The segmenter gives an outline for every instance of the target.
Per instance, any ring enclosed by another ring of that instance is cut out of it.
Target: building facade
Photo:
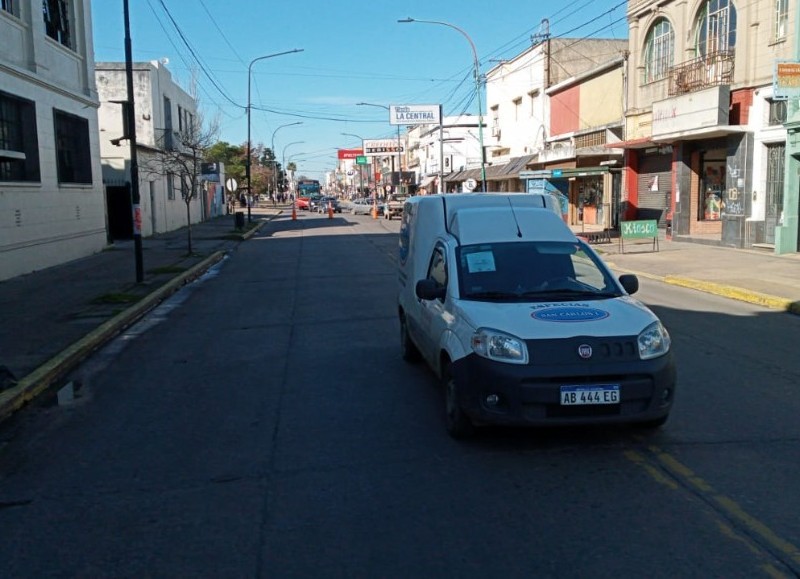
[[[168,161],[180,145],[181,136],[195,131],[199,122],[196,99],[174,81],[170,72],[161,62],[133,62],[133,82],[142,233],[144,237],[177,229],[187,225],[187,208],[184,198],[189,192],[190,179],[175,168],[176,164]],[[97,88],[100,100],[99,118],[102,171],[108,209],[110,236],[115,239],[131,238],[133,234],[130,181],[130,145],[126,134],[123,102],[127,100],[126,63],[100,62],[95,65]],[[208,188],[203,184],[202,191],[198,191],[188,205],[192,224],[220,213],[225,202],[217,188]]]
[[[19,0],[0,4],[0,232],[0,279],[6,279],[90,255],[107,246],[107,233],[98,137],[98,99],[95,82],[90,0],[64,0],[44,3],[40,0]]]
[[[661,1],[633,0],[628,3],[630,57],[625,132],[625,179],[623,195],[627,204],[627,218],[633,217],[642,209],[662,209],[673,234],[678,238],[734,247],[764,247],[778,251],[797,250],[797,196],[786,203],[786,102],[773,99],[772,87],[775,62],[794,56],[797,5],[787,0],[755,0],[747,3],[730,0]],[[776,243],[776,235],[784,225],[794,223],[794,239]],[[667,178],[670,184],[662,197],[661,183]]]

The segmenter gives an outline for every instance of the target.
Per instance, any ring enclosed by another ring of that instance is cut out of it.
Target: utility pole
[[[144,279],[141,227],[142,219],[140,201],[136,130],[134,107],[133,72],[132,67],[132,49],[130,33],[129,5],[128,0],[123,0],[124,10],[124,21],[127,97],[127,114],[126,119],[130,150],[130,172],[134,246],[135,250],[136,282],[141,283]]]

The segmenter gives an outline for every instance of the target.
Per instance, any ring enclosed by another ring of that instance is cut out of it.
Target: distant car
[[[296,208],[299,210],[310,210],[310,199],[307,197],[298,197],[296,200]]]
[[[332,205],[334,213],[342,213],[342,208],[340,203],[338,199],[333,197],[322,197],[316,205],[316,211],[319,213],[327,213],[329,205]]]
[[[360,198],[362,199],[357,199],[351,202],[350,213],[356,215],[370,215],[375,205],[373,198]],[[381,203],[377,204],[378,213],[380,216],[383,212],[383,207]]]

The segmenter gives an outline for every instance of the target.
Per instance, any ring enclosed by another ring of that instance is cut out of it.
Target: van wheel
[[[452,374],[452,367],[448,364],[443,370],[443,383],[445,398],[445,423],[448,434],[455,439],[465,439],[474,435],[475,427],[467,415],[464,413],[459,400],[459,386]]]
[[[414,344],[409,335],[405,317],[401,315],[400,322],[401,354],[403,359],[407,362],[411,363],[418,362],[421,358],[421,354],[416,345]]]

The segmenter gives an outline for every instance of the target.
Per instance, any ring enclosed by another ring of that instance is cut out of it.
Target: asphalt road
[[[647,435],[633,428],[534,431],[490,428],[472,443],[453,442],[444,432],[442,399],[430,371],[400,360],[395,305],[397,223],[346,214],[334,217],[301,214],[297,220],[278,218],[200,281],[187,287],[75,372],[76,399],[29,408],[0,427],[0,574],[7,577],[770,577],[800,575],[800,405],[799,318],[643,279],[639,297],[653,306],[671,331],[679,362],[680,390],[671,420],[663,430]]]

